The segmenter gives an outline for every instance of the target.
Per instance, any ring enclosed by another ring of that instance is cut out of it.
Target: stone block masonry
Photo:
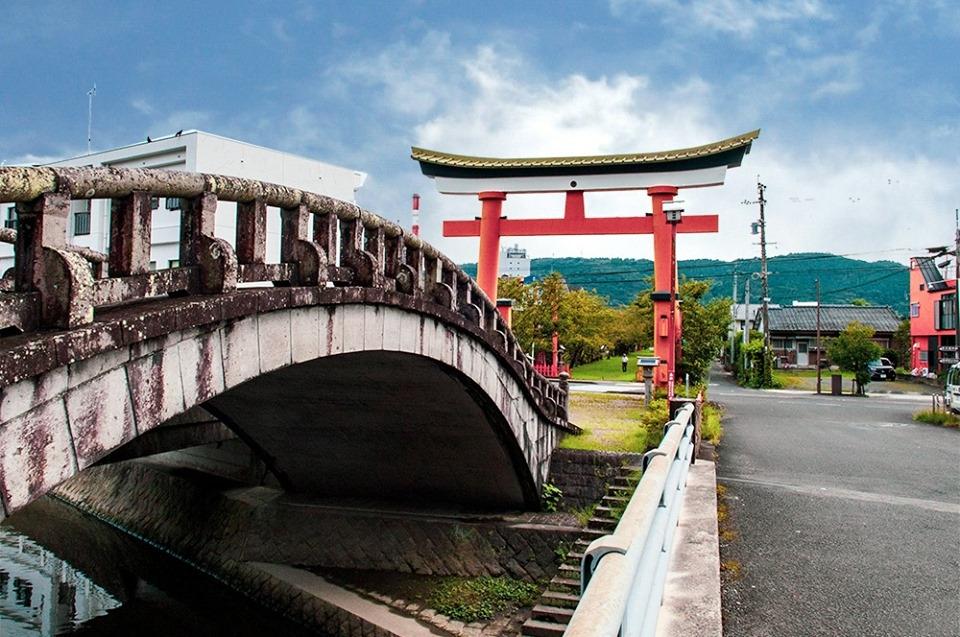
[[[91,468],[56,488],[55,496],[113,525],[123,529],[191,563],[289,617],[334,634],[350,634],[350,626],[361,620],[338,609],[328,607],[248,564],[257,561],[301,566],[385,570],[426,575],[508,575],[530,581],[544,581],[555,575],[564,547],[572,545],[581,530],[575,527],[544,525],[544,516],[452,516],[367,509],[348,509],[295,500],[272,489],[256,487],[221,493],[202,488],[139,460]]]
[[[568,509],[583,508],[597,503],[606,493],[607,483],[617,475],[621,467],[627,465],[641,465],[642,454],[564,449],[557,449],[553,452],[550,466],[548,481],[563,491],[564,503]]]

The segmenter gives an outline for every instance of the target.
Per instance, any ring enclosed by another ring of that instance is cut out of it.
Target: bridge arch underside
[[[459,371],[432,359],[408,353],[378,350],[351,353],[321,358],[279,370],[244,383],[203,405],[252,446],[287,490],[311,495],[452,504],[473,508],[521,508],[537,504],[538,490],[522,450],[503,415],[479,386]]]
[[[464,508],[501,509],[534,508],[562,429],[539,408],[506,359],[483,340],[433,314],[388,305],[337,303],[279,309],[183,329],[101,352],[8,385],[0,393],[0,498],[5,516],[26,505],[60,483],[120,449],[200,406],[216,414],[273,469],[280,483],[294,491],[325,496],[389,498],[454,503]]]

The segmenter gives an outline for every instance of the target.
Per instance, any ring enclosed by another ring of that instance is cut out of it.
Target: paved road
[[[718,465],[718,480],[726,486],[731,519],[739,537],[721,549],[721,559],[740,562],[741,576],[725,585],[723,595],[725,636],[851,636],[960,636],[960,432],[911,422],[911,414],[927,403],[901,398],[850,398],[761,392],[735,387],[726,375],[714,371],[709,397],[726,405],[725,432]]]

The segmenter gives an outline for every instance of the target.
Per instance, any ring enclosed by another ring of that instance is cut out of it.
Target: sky
[[[643,152],[701,145],[759,128],[762,132],[741,167],[729,170],[725,186],[680,191],[688,213],[717,213],[720,233],[679,237],[678,257],[732,259],[756,256],[760,250],[750,232],[758,177],[766,186],[769,253],[827,252],[903,262],[928,247],[952,243],[960,189],[960,3],[951,0],[851,2],[808,0],[580,0],[576,2],[395,0],[391,2],[227,1],[140,3],[5,0],[0,38],[0,161],[8,165],[49,161],[85,153],[89,89],[96,83],[92,148],[102,150],[194,128],[364,171],[370,176],[357,198],[363,207],[408,226],[411,193],[422,194],[422,235],[461,263],[476,260],[477,240],[442,238],[441,220],[479,215],[479,201],[469,196],[440,195],[409,156],[412,145],[461,154],[513,157]],[[652,258],[650,236],[520,238],[532,257],[568,256]],[[637,215],[650,210],[644,191],[587,194],[586,215]],[[508,218],[561,216],[564,195],[513,195],[503,207]]]

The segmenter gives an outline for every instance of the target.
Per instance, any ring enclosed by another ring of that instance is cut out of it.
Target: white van
[[[960,363],[955,363],[948,371],[946,379],[946,385],[944,394],[946,406],[952,411],[956,413],[960,413]]]

